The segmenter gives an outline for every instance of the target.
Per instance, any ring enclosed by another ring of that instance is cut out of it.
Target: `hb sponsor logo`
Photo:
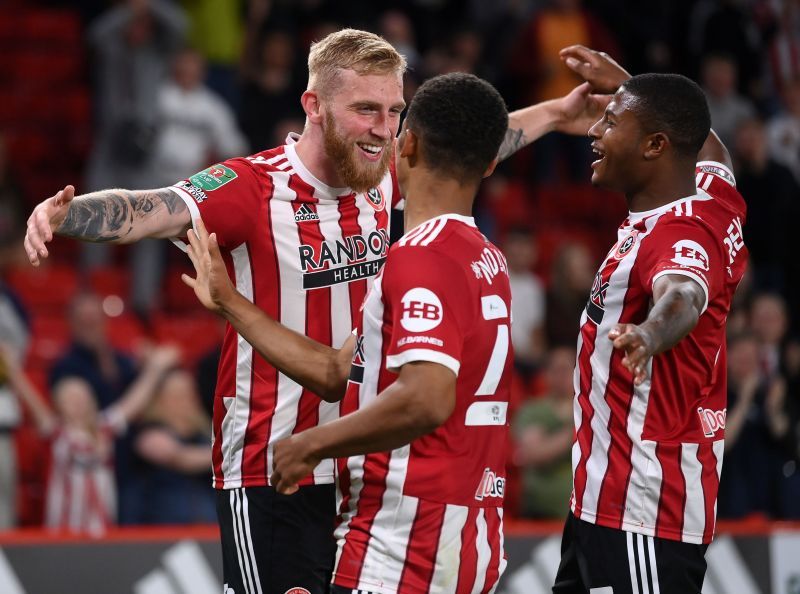
[[[484,498],[491,497],[496,497],[503,498],[506,480],[504,477],[498,476],[489,468],[485,468],[484,472],[475,494],[475,499],[481,502]]]
[[[672,246],[676,253],[671,261],[679,265],[700,270],[706,273],[709,269],[709,258],[707,253],[703,247],[695,241],[689,240],[680,240]]]
[[[401,324],[404,329],[411,332],[423,332],[431,330],[441,323],[443,316],[443,310],[441,302],[437,295],[428,289],[419,287],[407,291],[401,300],[403,307]]]
[[[726,409],[716,411],[709,409],[698,407],[697,411],[700,418],[701,427],[705,436],[708,437],[714,437],[717,431],[725,429],[726,423]]]

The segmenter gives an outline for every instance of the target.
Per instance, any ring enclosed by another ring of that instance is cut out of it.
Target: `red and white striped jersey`
[[[457,376],[455,408],[450,418],[435,431],[391,452],[349,457],[339,461],[340,517],[335,534],[338,544],[334,584],[381,594],[412,594],[432,592],[482,593],[491,591],[505,567],[502,527],[508,423],[506,418],[511,378],[510,311],[510,287],[504,255],[478,231],[471,218],[451,214],[434,218],[410,231],[390,249],[387,262],[367,297],[357,329],[357,340],[343,413],[371,404],[396,378],[400,368],[411,361],[431,361],[445,366]]]
[[[112,405],[98,416],[98,427],[96,435],[62,426],[56,427],[51,437],[51,466],[48,479],[46,496],[45,525],[50,529],[99,536],[116,523],[117,493],[114,470],[114,438],[126,430],[126,422]]]
[[[187,204],[194,220],[200,215],[209,231],[216,233],[237,290],[281,324],[326,345],[340,347],[352,332],[359,308],[388,251],[390,210],[400,199],[392,168],[376,188],[357,194],[348,188],[332,188],[314,177],[299,160],[291,137],[286,145],[245,158],[235,158],[213,166],[171,187]],[[339,417],[339,403],[326,403],[255,355],[251,346],[228,325],[223,342],[214,404],[213,425],[213,484],[215,489],[266,486],[272,471],[273,446],[278,440]],[[334,482],[334,461],[325,459],[301,485]]]
[[[733,294],[745,270],[747,254],[742,235],[746,204],[736,189],[733,175],[722,163],[700,162],[696,169],[697,194],[646,212],[631,212],[618,231],[618,239],[598,271],[582,318],[577,350],[574,411],[576,438],[573,448],[574,489],[570,504],[574,514],[582,520],[617,529],[691,543],[710,543],[714,533],[717,493],[722,462],[726,407],[726,348],[725,325]],[[624,352],[613,347],[607,333],[618,323],[643,323],[651,307],[654,281],[667,274],[685,275],[697,281],[706,293],[706,305],[694,330],[673,348],[652,358],[648,365],[648,379],[640,386],[633,385],[632,376],[621,364]]]

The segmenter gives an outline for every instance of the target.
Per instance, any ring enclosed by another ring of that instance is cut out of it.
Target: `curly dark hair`
[[[451,73],[434,77],[423,83],[415,93],[406,117],[406,127],[414,132],[420,139],[420,151],[427,166],[447,176],[473,181],[480,178],[491,162],[496,157],[508,125],[508,114],[504,101],[496,89],[489,83],[473,75],[464,73]]]
[[[637,99],[631,107],[647,133],[662,132],[666,134],[679,155],[689,158],[696,158],[709,133],[711,125],[710,113],[704,92],[695,82],[684,76],[676,74],[650,73],[635,76],[623,83],[623,89]]]

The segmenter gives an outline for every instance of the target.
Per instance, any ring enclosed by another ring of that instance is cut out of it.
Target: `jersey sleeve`
[[[257,214],[262,199],[263,183],[249,162],[242,158],[234,158],[212,166],[169,187],[174,192],[180,196],[191,212],[193,224],[198,218],[202,219],[209,233],[216,233],[221,246],[232,249],[248,240],[255,229],[255,223],[258,219]]]
[[[467,304],[471,302],[466,296],[469,290],[463,269],[450,258],[429,247],[411,246],[399,246],[388,258],[384,272],[383,296],[392,324],[386,356],[386,367],[391,371],[398,371],[404,364],[415,361],[428,361],[444,365],[457,376],[460,368],[466,332],[470,325],[471,313]]]
[[[728,187],[736,188],[736,181],[733,172],[724,164],[714,161],[701,161],[696,164],[696,184],[697,188],[707,191],[712,190],[712,185],[720,188],[719,184],[727,184]]]
[[[697,282],[705,292],[705,301],[702,311],[705,311],[711,298],[723,288],[726,268],[722,239],[716,237],[711,228],[698,218],[693,216],[676,216],[667,215],[668,219],[659,222],[656,228],[646,240],[647,244],[643,254],[642,283],[651,296],[654,284],[661,277],[670,274],[686,276]]]

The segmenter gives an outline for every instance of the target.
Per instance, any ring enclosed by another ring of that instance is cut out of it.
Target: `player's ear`
[[[500,160],[496,157],[495,157],[484,172],[482,176],[484,179],[490,176],[494,171],[499,161]]]
[[[398,143],[398,149],[400,152],[400,157],[408,159],[410,166],[414,166],[419,156],[419,138],[411,129],[405,129],[400,136]]]
[[[645,136],[644,147],[644,151],[643,155],[645,160],[652,160],[661,157],[666,151],[670,144],[670,141],[667,135],[662,132],[656,132]]]
[[[323,120],[321,101],[317,92],[313,90],[306,90],[301,97],[301,104],[305,112],[307,119],[312,123],[317,124],[321,124]]]

